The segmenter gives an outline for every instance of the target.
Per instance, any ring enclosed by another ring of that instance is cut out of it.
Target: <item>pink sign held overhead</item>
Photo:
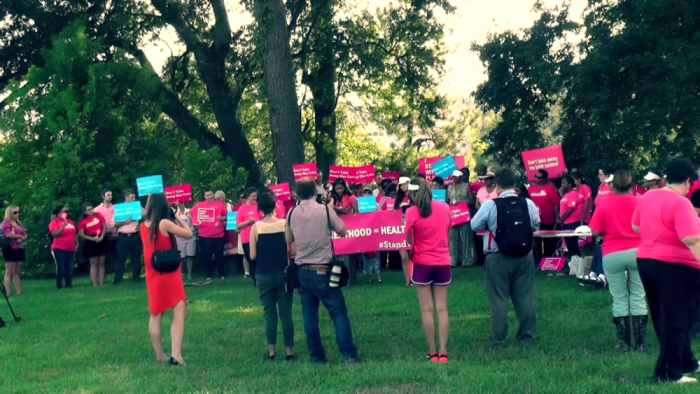
[[[269,188],[273,193],[277,201],[283,203],[292,199],[290,188],[290,185],[287,183],[271,186]]]
[[[170,187],[165,187],[164,192],[168,201],[170,204],[185,203],[189,202],[193,200],[192,190],[191,185],[187,184],[187,185],[174,186]]]
[[[562,149],[560,145],[550,147],[522,152],[522,157],[528,177],[529,182],[534,182],[537,173],[541,168],[547,171],[550,179],[554,179],[562,177],[567,170]]]
[[[318,173],[317,164],[313,163],[307,164],[301,164],[293,166],[293,172],[295,181],[296,181],[305,177],[310,177],[317,181],[318,177]]]
[[[330,166],[329,173],[329,182],[333,182],[340,178],[344,179],[348,185],[357,184],[368,184],[375,181],[376,174],[374,165],[367,165],[369,166],[354,167]]]
[[[431,158],[424,158],[420,159],[419,164],[419,172],[426,177],[426,181],[431,182],[435,178],[435,174],[432,168],[432,165],[444,159],[446,157],[435,157]],[[454,156],[455,163],[460,169],[465,167],[465,158],[462,156]],[[448,177],[450,178],[445,179],[445,185],[448,185],[452,183],[452,177]]]
[[[405,229],[401,212],[397,211],[392,212],[388,211],[370,213],[355,215],[343,215],[341,218],[347,227],[347,236],[342,238],[333,233],[333,240],[336,253],[340,255],[381,251],[409,250],[410,248],[406,241]]]
[[[464,224],[468,223],[471,219],[468,203],[464,202],[456,205],[450,206],[452,215],[452,225],[455,226]]]
[[[398,183],[399,179],[402,175],[402,173],[400,172],[388,172],[390,173],[386,173],[382,174],[381,179],[382,180],[386,179],[390,180],[395,183]]]

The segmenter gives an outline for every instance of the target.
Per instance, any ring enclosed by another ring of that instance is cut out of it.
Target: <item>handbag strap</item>
[[[174,235],[169,233],[169,237],[171,241],[171,249],[176,249],[177,247],[176,239],[175,239]],[[155,248],[155,244],[157,244],[157,239],[161,232],[159,227],[160,223],[159,221],[158,226],[158,228],[156,232],[156,236],[154,242],[154,250]]]
[[[331,224],[330,215],[328,205],[325,205],[325,207],[327,215],[327,223],[329,231],[329,235],[331,243],[332,257],[335,259],[337,257],[332,236],[333,230]]]

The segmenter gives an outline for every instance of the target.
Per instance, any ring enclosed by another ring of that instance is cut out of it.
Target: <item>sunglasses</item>
[[[540,176],[536,176],[535,178],[539,180],[540,179],[544,179],[544,177]]]
[[[14,215],[19,215],[20,212],[18,211],[13,212]]]

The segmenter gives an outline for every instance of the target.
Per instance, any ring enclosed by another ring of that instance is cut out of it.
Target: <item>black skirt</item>
[[[109,247],[108,242],[105,238],[99,243],[93,241],[87,240],[84,241],[82,251],[83,257],[87,259],[101,257],[107,255]]]
[[[3,247],[2,252],[3,258],[6,263],[9,262],[13,263],[20,262],[26,262],[26,250],[22,248],[16,249],[11,248],[13,247]]]

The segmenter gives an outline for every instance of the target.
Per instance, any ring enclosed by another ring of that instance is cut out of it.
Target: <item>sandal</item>
[[[275,360],[276,356],[276,354],[274,355],[269,355],[269,354],[265,356],[265,360],[270,362]]]
[[[449,360],[447,354],[442,354],[440,355],[439,356],[439,362],[445,364],[447,364]]]
[[[433,353],[435,354],[428,353],[426,357],[427,362],[428,361],[435,362],[439,362],[439,356],[437,353]]]
[[[170,357],[169,364],[172,366],[183,366],[186,364],[182,363],[181,363],[173,357]]]

